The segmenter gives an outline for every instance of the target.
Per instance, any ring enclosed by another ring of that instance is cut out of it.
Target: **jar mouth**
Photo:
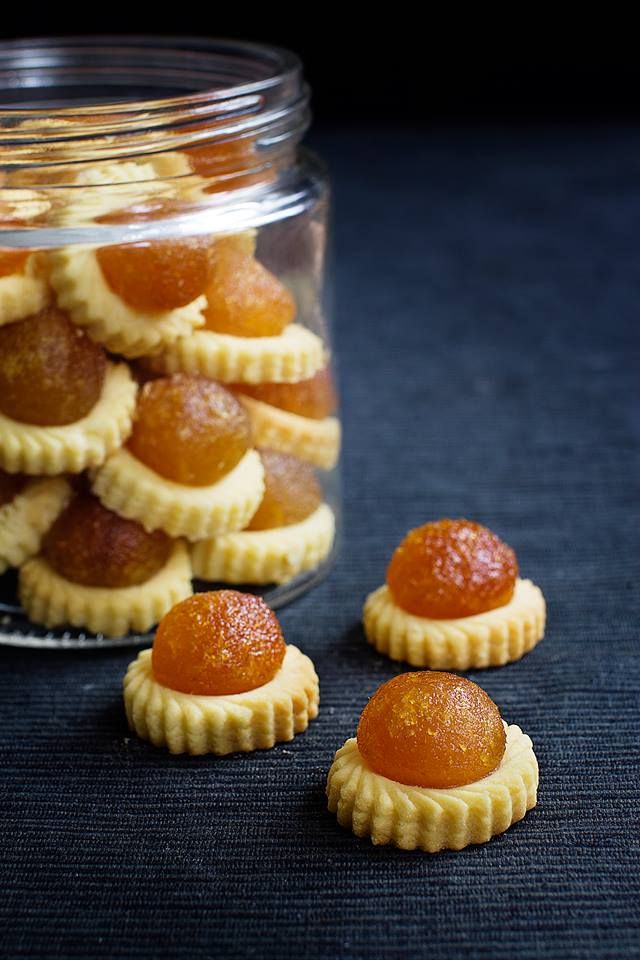
[[[195,147],[250,137],[270,148],[301,136],[308,123],[308,91],[303,81],[301,65],[296,55],[283,49],[236,41],[193,38],[87,36],[0,42],[0,172],[23,167],[59,167],[86,162],[109,161]]]

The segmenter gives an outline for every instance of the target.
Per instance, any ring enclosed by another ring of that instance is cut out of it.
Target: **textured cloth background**
[[[0,953],[9,957],[103,957],[490,958],[627,958],[640,951],[638,831],[638,430],[637,389],[640,297],[640,135],[629,131],[538,132],[510,136],[457,131],[429,136],[372,132],[316,136],[316,145],[330,162],[336,189],[336,330],[345,418],[346,535],[338,564],[322,586],[281,613],[286,636],[313,657],[321,679],[322,711],[307,733],[271,751],[228,758],[174,758],[128,735],[119,690],[131,652],[0,652],[2,874],[0,878]],[[409,527],[443,515],[472,517],[491,526],[517,550],[522,572],[540,584],[549,600],[547,639],[520,663],[470,674],[534,740],[541,771],[539,806],[507,833],[483,846],[434,856],[375,847],[343,830],[326,810],[324,782],[334,752],[355,730],[359,712],[377,685],[403,669],[369,649],[358,624],[363,596],[381,582],[390,552]]]

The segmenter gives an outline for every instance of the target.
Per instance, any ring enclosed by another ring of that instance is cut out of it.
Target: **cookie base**
[[[326,365],[325,348],[320,338],[299,324],[292,323],[277,337],[240,337],[203,330],[194,331],[190,336],[181,338],[162,352],[148,361],[148,366],[156,372],[167,373],[182,372],[201,375],[227,383],[295,382],[310,378]]]
[[[0,507],[0,575],[9,567],[17,567],[38,553],[42,538],[66,505],[71,494],[70,484],[62,477],[35,478],[27,482],[23,489],[8,503]]]
[[[40,426],[19,422],[0,413],[0,467],[9,472],[33,475],[58,475],[64,473],[78,473],[88,468],[98,466],[125,441],[131,430],[137,387],[126,365],[109,363],[101,395],[94,407],[84,418],[65,426]]]
[[[336,465],[340,451],[341,437],[340,421],[335,417],[327,417],[317,420],[280,409],[272,405],[238,393],[237,398],[244,406],[250,418],[255,444],[259,447],[266,447],[293,455],[322,469],[329,470]]]
[[[481,780],[457,788],[441,789],[410,786],[389,779],[372,771],[359,752],[356,738],[349,739],[337,753],[328,775],[327,790],[329,811],[336,813],[340,825],[350,829],[359,837],[369,837],[374,844],[391,844],[406,850],[420,849],[431,854],[444,849],[460,850],[469,845],[483,843],[506,830],[537,804],[538,766],[530,738],[516,725],[506,727],[507,738],[505,754],[498,769]]]
[[[38,258],[33,255],[26,262],[24,272],[0,277],[0,327],[30,316],[40,311],[49,302],[49,290],[46,282],[37,269]]]
[[[50,628],[67,625],[86,628],[95,633],[110,637],[121,637],[132,631],[145,632],[155,625],[173,605],[192,595],[191,570],[187,549],[183,543],[177,541],[165,566],[145,583],[134,586],[110,589],[86,586],[72,582],[57,574],[41,556],[28,561],[21,569],[19,577],[19,593],[23,608],[32,621]]]
[[[533,648],[543,638],[546,618],[546,606],[541,590],[529,580],[518,580],[511,601],[506,605],[478,615],[455,619],[430,619],[409,614],[395,603],[388,587],[384,585],[366,598],[363,614],[364,631],[368,641],[380,652],[395,660],[406,662],[414,666],[448,670],[462,670],[504,665],[518,659]]]
[[[264,469],[257,450],[249,450],[235,467],[214,484],[202,488],[177,483],[162,477],[131,454],[125,447],[114,453],[92,477],[92,489],[106,507],[127,518],[137,520],[148,532],[160,529],[172,536],[196,541],[243,528],[248,523],[260,504],[264,491]]]
[[[151,667],[151,650],[142,651],[129,667],[124,680],[124,698],[129,726],[142,738],[158,746],[167,747],[172,754],[188,753],[192,755],[214,754],[220,756],[236,752],[247,752],[274,747],[275,743],[292,740],[295,734],[303,732],[318,713],[319,695],[318,679],[312,661],[294,646],[288,644],[283,664],[273,680],[251,691],[225,696],[209,696],[186,694],[161,685],[154,678]]]
[[[299,574],[319,566],[331,551],[335,534],[335,519],[332,509],[326,504],[321,504],[310,516],[298,523],[266,530],[230,533],[194,544],[192,548],[192,564],[195,577],[209,581],[220,581],[233,584],[285,584]]]

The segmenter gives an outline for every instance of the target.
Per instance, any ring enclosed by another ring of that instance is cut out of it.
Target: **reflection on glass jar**
[[[336,538],[340,436],[326,304],[327,184],[318,162],[298,150],[308,120],[306,91],[297,59],[284,51],[231,43],[154,41],[152,48],[122,37],[116,50],[105,41],[79,39],[0,44],[0,487],[1,642],[69,646],[134,642],[150,630],[173,604],[197,589],[223,583],[257,590],[275,607],[312,585],[328,568]]]

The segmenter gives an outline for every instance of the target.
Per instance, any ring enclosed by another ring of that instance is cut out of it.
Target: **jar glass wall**
[[[194,589],[210,589],[212,584],[258,591],[275,607],[313,585],[328,569],[335,547],[339,517],[340,432],[328,322],[326,260],[328,189],[322,167],[298,148],[308,122],[307,95],[297,58],[284,51],[228,42],[76,38],[0,44],[0,421],[0,642],[46,646],[85,646],[143,642],[164,612]]]

